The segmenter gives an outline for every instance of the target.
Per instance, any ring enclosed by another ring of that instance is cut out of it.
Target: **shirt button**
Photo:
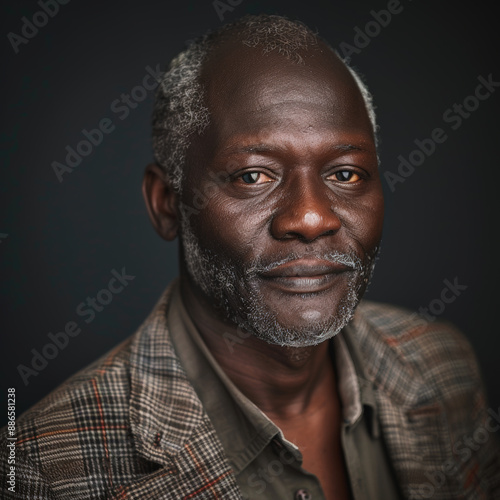
[[[295,500],[312,500],[312,495],[305,489],[300,489],[296,491],[295,496]]]

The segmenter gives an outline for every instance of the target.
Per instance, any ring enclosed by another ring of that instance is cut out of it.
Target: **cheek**
[[[370,252],[375,247],[379,245],[382,234],[384,211],[384,204],[382,195],[376,194],[362,199],[352,200],[338,208],[337,214],[341,220],[342,225],[349,234],[362,245],[366,252]]]
[[[223,198],[214,196],[200,213],[191,219],[193,229],[200,239],[200,244],[209,248],[220,254],[224,254],[233,259],[244,258],[251,258],[258,254],[258,250],[265,247],[265,239],[268,232],[269,211],[264,208],[253,200],[252,202]]]
[[[377,244],[379,243],[382,235],[384,216],[384,199],[382,193],[380,189],[380,192],[373,196],[371,202],[371,216],[369,224],[370,224],[370,232],[372,233],[372,237],[376,240]]]

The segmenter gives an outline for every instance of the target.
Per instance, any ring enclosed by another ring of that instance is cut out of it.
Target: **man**
[[[347,67],[324,42],[303,25],[275,16],[246,17],[196,41],[173,61],[158,92],[153,120],[156,163],[146,167],[143,188],[149,215],[157,232],[166,240],[180,239],[180,277],[169,287],[138,332],[104,358],[75,376],[17,421],[16,488],[2,490],[6,498],[220,499],[225,498],[297,499],[498,498],[500,490],[499,456],[493,417],[487,413],[476,362],[465,339],[447,324],[423,324],[406,312],[390,306],[360,301],[372,272],[381,237],[384,201],[378,171],[375,118],[369,93],[353,70]]]

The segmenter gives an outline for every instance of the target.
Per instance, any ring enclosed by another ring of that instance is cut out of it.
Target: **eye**
[[[273,181],[273,179],[261,172],[252,171],[250,172],[246,172],[238,177],[243,183],[248,184],[261,184]]]
[[[333,177],[335,178],[331,180],[335,180],[340,182],[348,184],[357,182],[361,179],[360,175],[350,170],[340,170],[331,175],[330,178]]]

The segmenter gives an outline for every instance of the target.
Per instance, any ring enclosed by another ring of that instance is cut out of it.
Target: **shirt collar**
[[[372,437],[378,438],[380,434],[378,422],[377,408],[373,384],[368,381],[365,374],[359,350],[354,340],[349,338],[344,331],[342,331],[330,341],[331,352],[335,363],[339,396],[341,400],[344,420],[345,424],[353,427],[357,425],[362,418],[366,418]]]
[[[281,434],[280,429],[253,403],[238,389],[221,368],[209,350],[187,312],[181,298],[178,285],[174,291],[168,315],[169,329],[176,352],[210,419],[222,444],[229,462],[236,475],[240,472],[277,436]]]

